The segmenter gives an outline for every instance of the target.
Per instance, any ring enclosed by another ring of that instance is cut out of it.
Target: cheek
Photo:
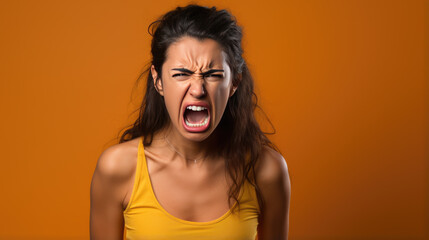
[[[164,86],[164,99],[166,107],[171,119],[173,120],[177,118],[180,118],[179,114],[181,105],[181,102],[183,98],[183,88],[185,87],[176,84],[176,85],[172,84],[168,82],[165,82]]]
[[[225,99],[225,101],[226,103],[229,98],[229,97],[232,85],[232,81],[230,79],[227,81],[225,81],[220,84],[218,92],[219,92],[219,97],[223,99]]]
[[[226,85],[222,84],[218,86],[217,87],[214,101],[215,103],[216,109],[216,113],[222,115],[223,115],[223,112],[227,104],[229,97],[230,90],[229,85]]]

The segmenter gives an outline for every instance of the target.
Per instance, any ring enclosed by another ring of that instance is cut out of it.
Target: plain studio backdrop
[[[412,0],[293,1],[289,0],[195,1],[200,4],[229,9],[243,27],[245,57],[255,78],[260,103],[278,132],[270,137],[279,147],[288,164],[292,183],[289,236],[291,240],[418,240],[429,239],[429,157],[428,16],[428,1]],[[133,86],[143,68],[150,60],[150,37],[147,31],[148,25],[162,14],[189,1],[43,1],[2,0],[0,10],[0,126],[1,130],[0,201],[0,239],[89,239],[89,193],[91,177],[100,153],[115,142],[118,132],[137,117],[134,111],[139,106],[144,84]],[[264,130],[271,131],[269,125],[263,120]]]

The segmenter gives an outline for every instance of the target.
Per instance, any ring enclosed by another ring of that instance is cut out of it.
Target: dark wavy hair
[[[255,166],[261,155],[264,145],[278,150],[264,134],[254,116],[255,109],[259,108],[257,104],[257,98],[254,92],[254,81],[243,57],[242,40],[242,28],[238,26],[235,18],[226,10],[217,10],[215,6],[210,8],[191,4],[184,7],[179,7],[167,13],[149,25],[148,31],[153,37],[151,44],[152,64],[161,77],[162,66],[166,59],[166,53],[169,46],[184,36],[190,36],[201,40],[206,39],[213,39],[220,44],[227,55],[227,62],[231,70],[233,78],[233,85],[238,86],[234,95],[230,97],[221,120],[215,131],[219,140],[216,144],[216,153],[225,159],[226,170],[233,180],[233,183],[229,190],[229,199],[234,198],[239,205],[238,199],[241,187],[246,180],[255,187],[260,207],[263,207],[260,191],[256,183]],[[151,145],[155,133],[167,126],[170,120],[163,98],[156,90],[149,66],[140,77],[147,76],[146,92],[142,102],[137,120],[125,130],[120,139],[120,143],[143,136],[145,146]]]

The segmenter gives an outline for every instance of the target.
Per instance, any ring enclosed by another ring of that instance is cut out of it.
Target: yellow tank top
[[[168,213],[160,204],[157,200],[154,194],[148,172],[146,160],[143,147],[142,138],[140,138],[139,144],[134,186],[127,208],[123,212],[125,224],[125,232],[127,240],[177,240],[181,239],[186,240],[201,240],[205,239],[222,240],[254,240],[257,233],[257,229],[259,212],[259,208],[254,187],[248,181],[242,188],[239,197],[240,206],[239,211],[229,211],[219,218],[208,222],[194,222],[180,219]]]

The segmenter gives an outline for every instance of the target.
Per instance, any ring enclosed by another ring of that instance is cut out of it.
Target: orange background
[[[245,56],[255,77],[261,105],[275,126],[278,133],[271,137],[281,150],[288,163],[292,184],[290,220],[290,240],[353,239],[385,239],[406,240],[429,239],[429,160],[428,13],[428,2],[416,0],[314,1],[198,1],[197,2],[229,9],[243,26]],[[114,143],[118,132],[135,118],[133,111],[140,102],[142,85],[132,88],[144,65],[149,62],[150,37],[146,30],[148,25],[160,15],[188,1],[9,1],[0,3],[0,60],[1,158],[0,239],[87,239],[89,230],[89,192],[91,176],[100,153]]]

